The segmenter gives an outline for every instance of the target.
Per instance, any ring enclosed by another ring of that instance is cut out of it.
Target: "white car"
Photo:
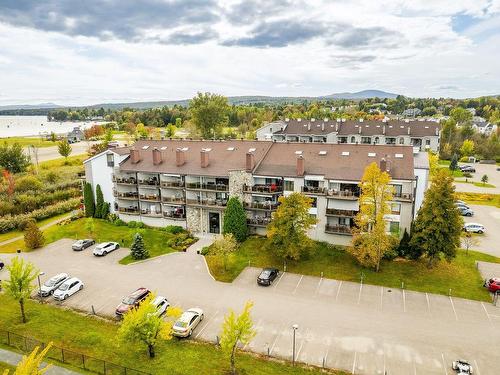
[[[84,284],[81,280],[75,277],[72,277],[60,285],[58,289],[54,291],[53,295],[54,299],[59,300],[64,300],[79,291],[83,289]]]
[[[55,290],[65,281],[70,277],[67,273],[61,273],[52,277],[45,282],[41,287],[38,293],[41,297],[46,297],[54,293]]]
[[[116,242],[105,242],[96,246],[94,250],[93,251],[93,255],[98,256],[104,256],[113,251],[119,248],[119,244]]]
[[[167,310],[170,305],[170,304],[166,298],[162,296],[157,296],[151,303],[156,309],[156,315],[161,316],[166,313]]]
[[[191,308],[183,313],[179,319],[178,319],[173,326],[173,335],[177,337],[190,337],[193,331],[196,327],[204,318],[203,310],[199,308]]]
[[[485,232],[485,228],[482,224],[476,223],[465,223],[463,227],[463,230],[467,232],[477,233],[481,234]]]

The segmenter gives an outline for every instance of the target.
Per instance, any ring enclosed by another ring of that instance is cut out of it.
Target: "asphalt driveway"
[[[194,338],[215,342],[225,314],[230,308],[240,311],[247,299],[255,302],[252,314],[258,333],[247,349],[257,352],[290,359],[292,351],[292,324],[298,324],[297,339],[297,357],[299,361],[320,366],[340,368],[356,374],[452,374],[451,361],[458,358],[470,359],[479,375],[496,375],[500,366],[498,351],[500,344],[500,308],[490,304],[450,297],[285,273],[280,276],[271,287],[258,287],[255,281],[259,270],[249,267],[231,284],[217,282],[208,274],[203,257],[194,252],[204,246],[211,240],[203,238],[186,253],[176,253],[125,266],[116,263],[128,250],[121,249],[102,258],[93,257],[90,249],[80,252],[70,251],[71,240],[61,240],[35,252],[21,254],[49,275],[64,271],[81,278],[85,284],[85,289],[61,304],[91,313],[93,307],[97,314],[112,316],[115,307],[125,295],[141,286],[156,291],[184,309],[197,306],[204,309],[206,318],[193,334]]]
[[[477,235],[476,237],[478,241],[478,245],[473,246],[472,249],[476,250],[499,257],[500,257],[500,208],[483,205],[469,205],[474,212],[474,217],[464,217],[464,221],[483,224],[486,230],[485,234]]]
[[[472,176],[471,180],[475,182],[480,182],[483,175],[488,175],[488,183],[494,185],[494,188],[488,188],[465,183],[459,183],[455,182],[456,191],[461,192],[468,192],[490,194],[500,194],[500,171],[497,171],[498,166],[494,164],[481,164],[477,163],[473,165],[476,171]],[[466,164],[471,165],[470,163],[460,163],[460,165]]]

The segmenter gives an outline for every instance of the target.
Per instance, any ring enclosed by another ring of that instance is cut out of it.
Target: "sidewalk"
[[[15,366],[22,360],[22,355],[17,353],[0,348],[0,361],[4,362],[11,365]],[[76,375],[81,374],[58,366],[52,365],[44,374],[51,375]],[[42,365],[44,367],[48,364],[44,362]]]

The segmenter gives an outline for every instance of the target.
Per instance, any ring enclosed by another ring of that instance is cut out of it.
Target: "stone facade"
[[[200,208],[191,207],[187,207],[186,212],[186,216],[187,228],[192,232],[196,233],[203,232],[203,230],[201,218],[201,213],[202,209]]]
[[[238,197],[242,202],[244,198],[243,193],[243,189],[244,185],[249,185],[249,186],[253,185],[253,178],[252,174],[245,171],[229,171],[229,195]]]

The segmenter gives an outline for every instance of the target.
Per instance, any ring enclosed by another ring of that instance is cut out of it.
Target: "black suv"
[[[257,279],[257,283],[260,285],[265,286],[270,286],[272,282],[276,279],[279,273],[279,270],[275,268],[264,268],[261,272]]]

